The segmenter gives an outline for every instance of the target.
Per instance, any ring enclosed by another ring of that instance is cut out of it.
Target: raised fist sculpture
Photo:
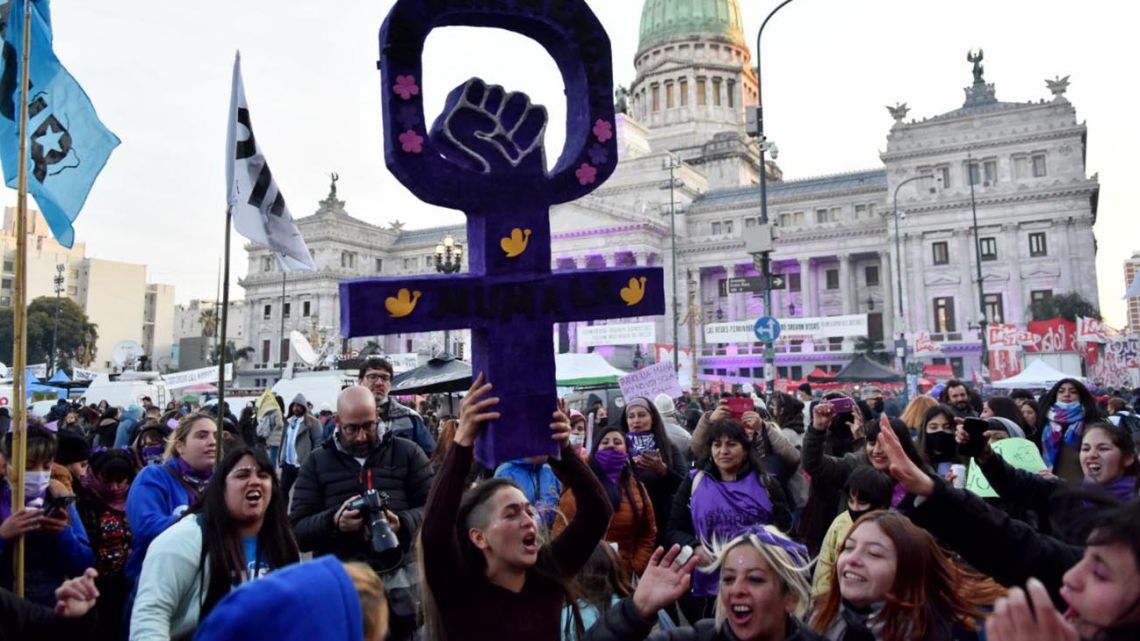
[[[545,167],[543,136],[547,121],[547,111],[540,105],[533,105],[526,94],[519,92],[506,92],[499,86],[486,84],[478,78],[472,78],[449,93],[443,112],[432,128],[431,137],[439,144],[441,153],[450,160],[467,168],[485,175],[541,174]]]

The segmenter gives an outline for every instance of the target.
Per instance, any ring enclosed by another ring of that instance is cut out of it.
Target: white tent
[[[591,385],[616,384],[618,379],[627,373],[612,366],[601,354],[595,353],[580,354],[576,353],[556,354],[555,360],[557,385],[561,387],[569,387]]]
[[[1006,389],[1022,388],[1024,389],[1051,388],[1058,380],[1070,378],[1085,382],[1083,377],[1068,374],[1054,368],[1038,358],[1033,361],[1018,374],[1012,377],[997,381],[992,384],[993,388]]]

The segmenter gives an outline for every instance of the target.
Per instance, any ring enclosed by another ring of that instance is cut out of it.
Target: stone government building
[[[787,290],[773,292],[773,315],[782,318],[867,314],[869,337],[890,345],[902,327],[897,318],[893,196],[904,180],[928,174],[898,190],[899,204],[905,328],[930,332],[957,374],[968,376],[978,367],[982,350],[970,188],[973,181],[980,240],[985,313],[988,322],[1025,323],[1031,301],[1075,290],[1097,304],[1094,234],[1099,182],[1085,168],[1087,128],[1065,96],[1067,79],[1046,82],[1052,96],[1024,102],[1001,102],[977,62],[962,106],[939,115],[909,121],[905,104],[889,109],[894,118],[880,168],[785,181],[774,162],[766,162],[770,216],[777,229],[772,272],[786,276]],[[671,267],[670,197],[677,203],[677,292],[666,283],[666,301],[679,300],[679,317],[685,318],[691,287],[702,323],[754,319],[764,314],[761,294],[728,294],[726,278],[757,275],[741,234],[758,223],[760,165],[757,144],[745,131],[745,108],[758,102],[758,88],[737,0],[644,0],[634,80],[623,96],[627,113],[618,119],[620,163],[613,177],[589,197],[551,209],[554,269],[564,270],[635,264]],[[463,225],[406,231],[400,223],[379,227],[352,217],[332,192],[313,215],[297,220],[320,271],[287,276],[282,310],[282,275],[268,249],[248,245],[249,271],[241,283],[248,305],[246,336],[256,355],[238,374],[240,387],[273,384],[289,354],[279,328],[284,312],[286,329],[336,338],[339,321],[338,283],[343,279],[435,272],[435,248],[447,234],[464,244]],[[778,376],[798,380],[816,366],[834,370],[854,354],[855,337],[780,341],[775,348]],[[710,381],[750,382],[761,377],[761,344],[705,345],[697,329],[698,376]],[[431,352],[442,348],[442,334],[374,337],[385,353]],[[561,350],[578,351],[575,323],[556,327],[552,340]],[[658,343],[672,342],[671,309],[662,317],[611,322],[656,321]],[[598,348],[620,365],[631,365],[634,348]],[[671,190],[666,162],[670,155],[680,161]],[[466,331],[451,333],[453,351],[464,350]],[[679,326],[678,345],[690,348],[688,328]],[[361,349],[369,339],[353,339],[347,350]]]

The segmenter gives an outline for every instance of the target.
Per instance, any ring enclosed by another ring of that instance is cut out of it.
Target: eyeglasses
[[[361,432],[370,432],[377,428],[378,421],[370,421],[365,423],[355,424],[343,423],[339,425],[340,430],[347,436],[351,437]]]
[[[364,376],[364,380],[370,383],[377,382],[377,381],[390,382],[392,379],[391,375],[384,373],[371,373]]]

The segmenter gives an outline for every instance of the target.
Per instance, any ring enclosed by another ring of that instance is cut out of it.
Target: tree
[[[891,355],[886,352],[884,344],[864,336],[856,339],[854,349],[857,354],[861,354],[874,361],[884,365],[890,363]]]
[[[226,363],[249,360],[255,353],[255,349],[251,346],[247,346],[240,349],[236,348],[235,342],[227,341],[226,346]],[[217,364],[220,350],[216,347],[212,352],[210,360],[211,364]]]
[[[59,312],[58,333],[56,337],[56,367],[68,367],[73,360],[85,365],[95,359],[95,345],[98,337],[97,326],[89,321],[82,308],[70,298],[58,298]],[[27,344],[27,362],[32,363],[46,362],[50,357],[57,299],[45,296],[35,299],[28,307]],[[13,314],[9,311],[0,315],[0,361],[11,364],[13,359]]]
[[[359,353],[363,357],[382,354],[383,350],[382,346],[376,340],[369,340]]]
[[[198,320],[202,325],[202,329],[201,336],[208,337],[214,336],[217,325],[217,317],[216,310],[212,308],[208,308],[201,312]]]
[[[1061,317],[1074,323],[1079,315],[1100,320],[1101,316],[1098,309],[1078,292],[1069,293],[1056,295],[1046,299],[1033,302],[1030,307],[1030,315],[1032,320],[1039,321],[1046,321],[1057,317]]]

